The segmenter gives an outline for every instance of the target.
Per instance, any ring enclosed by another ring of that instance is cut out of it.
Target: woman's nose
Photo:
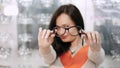
[[[64,34],[65,35],[67,35],[69,32],[69,30],[66,30]]]

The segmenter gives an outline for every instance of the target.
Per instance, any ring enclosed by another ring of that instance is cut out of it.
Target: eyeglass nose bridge
[[[65,32],[66,34],[66,30],[68,30],[68,33],[70,28],[64,28],[65,30],[64,34]]]
[[[64,28],[64,29],[69,31],[70,28]]]

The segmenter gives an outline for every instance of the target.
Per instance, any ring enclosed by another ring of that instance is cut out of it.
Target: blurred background
[[[39,27],[47,28],[50,21],[51,17],[54,12],[60,5],[67,4],[73,4],[77,6],[81,12],[83,16],[85,24],[85,30],[87,31],[91,31],[95,30],[100,32],[101,37],[102,41],[102,45],[105,51],[106,55],[105,61],[101,64],[100,68],[120,68],[120,30],[119,32],[120,26],[120,22],[119,24],[120,18],[120,0],[0,0],[0,68],[46,68],[46,66],[42,60],[43,60],[40,56],[38,50],[37,38],[38,32]]]

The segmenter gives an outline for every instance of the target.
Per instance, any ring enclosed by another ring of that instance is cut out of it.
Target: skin
[[[53,31],[51,31],[48,29],[42,29],[40,26],[39,30],[38,37],[39,50],[43,53],[46,54],[50,52],[50,47],[54,39],[53,38],[55,37],[55,33],[54,35]],[[101,47],[100,37],[98,32],[96,31],[91,32],[87,32],[83,31],[85,33],[83,34],[82,35],[84,39],[85,39],[87,43],[90,47],[90,48],[93,52],[97,52],[100,51]],[[80,36],[74,36],[70,35],[68,31],[66,31],[66,33],[64,35],[60,36],[61,40],[64,42],[71,42],[71,48],[73,48],[78,45],[81,44],[81,40]],[[57,26],[66,27],[74,26],[75,24],[74,23],[67,14],[62,13],[60,16],[59,15],[56,21],[56,24]],[[82,48],[82,45],[81,46]]]
[[[70,35],[68,31],[66,31],[66,33],[62,36],[60,36],[61,40],[64,42],[71,42],[71,48],[73,48],[78,45],[80,44],[81,40],[80,36],[78,35],[79,36],[74,36]],[[59,15],[56,21],[56,25],[58,26],[65,27],[75,26],[74,22],[71,20],[69,16],[63,13],[62,15],[61,13],[60,17]],[[65,37],[64,39],[62,38]]]

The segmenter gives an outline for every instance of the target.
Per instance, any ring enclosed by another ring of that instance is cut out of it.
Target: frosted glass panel
[[[120,60],[120,30],[119,32],[120,27],[119,23],[120,19],[119,21],[120,17],[120,11],[119,13],[120,7],[120,1],[118,0],[93,0],[94,7],[95,11],[95,30],[99,31],[102,37],[101,40],[102,38],[102,45],[105,51],[106,55],[106,57],[105,62],[104,62],[102,67],[105,68],[120,68],[120,64],[119,66]]]
[[[43,61],[43,60],[39,54],[38,49],[38,44],[37,40],[38,30],[39,27],[48,28],[48,25],[50,21],[51,17],[54,12],[60,5],[65,4],[71,3],[77,6],[80,10],[83,16],[85,24],[86,28],[85,26],[86,31],[91,31],[96,30],[100,32],[101,37],[102,41],[102,45],[105,51],[106,55],[105,60],[100,66],[100,68],[120,68],[120,64],[119,66],[120,60],[120,23],[119,25],[120,14],[119,9],[120,11],[120,1],[118,0],[0,0],[0,68],[47,68],[47,66]]]

